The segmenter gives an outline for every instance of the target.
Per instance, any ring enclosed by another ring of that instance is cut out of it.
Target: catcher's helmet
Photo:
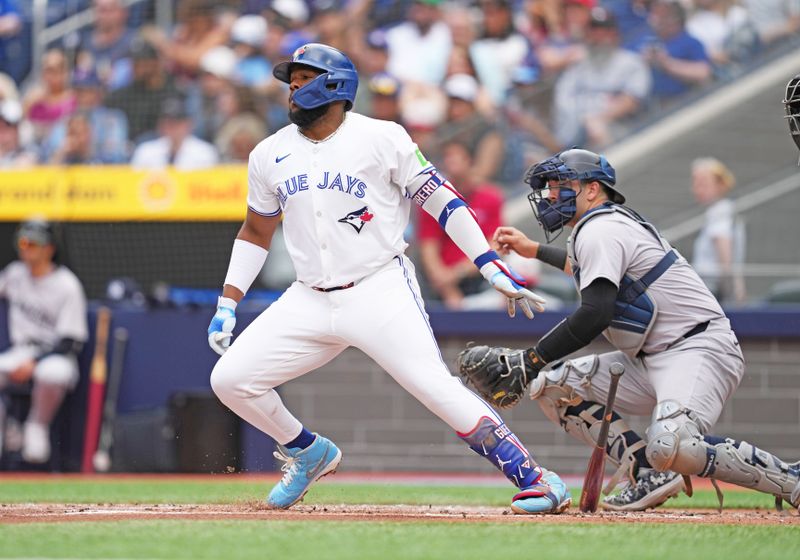
[[[534,190],[528,197],[535,215],[545,232],[548,242],[556,238],[562,229],[573,217],[577,210],[575,200],[578,194],[570,189],[560,189],[557,202],[551,202],[546,193],[549,181],[560,182],[575,180],[586,182],[598,181],[606,187],[611,201],[620,204],[625,202],[625,196],[615,188],[616,178],[615,171],[605,157],[585,149],[573,148],[559,153],[530,167],[526,173],[524,181]],[[550,233],[556,233],[551,239]]]
[[[793,140],[800,150],[800,73],[789,81],[786,88],[785,97],[783,101],[786,113],[786,118],[789,123],[790,133]]]
[[[294,92],[292,98],[295,104],[304,109],[312,109],[336,101],[345,101],[345,110],[351,110],[354,101],[358,85],[358,77],[354,64],[344,53],[332,47],[317,43],[308,43],[295,50],[291,60],[278,63],[273,70],[273,75],[278,79],[289,84],[292,69],[296,65],[306,66],[323,72],[320,76]]]

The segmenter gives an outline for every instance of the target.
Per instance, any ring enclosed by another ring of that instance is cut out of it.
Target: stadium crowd
[[[175,25],[169,30],[154,25],[156,6],[151,0],[49,0],[46,4],[48,26],[83,10],[91,10],[93,23],[47,46],[37,66],[31,59],[31,2],[0,0],[0,167],[9,168],[39,164],[100,164],[131,163],[137,167],[169,165],[188,170],[223,162],[244,162],[255,143],[287,123],[285,85],[271,78],[271,67],[306,42],[319,41],[345,50],[357,64],[362,80],[355,111],[404,123],[423,150],[436,162],[445,141],[457,140],[471,150],[472,175],[477,181],[516,182],[527,164],[562,147],[578,144],[599,150],[630,131],[638,119],[669,106],[692,89],[716,79],[730,79],[755,54],[794,35],[800,28],[800,0],[787,0],[445,0],[184,0],[175,3]]]

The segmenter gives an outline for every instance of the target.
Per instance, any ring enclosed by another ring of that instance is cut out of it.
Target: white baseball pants
[[[329,292],[319,292],[299,282],[295,283],[234,339],[230,348],[218,361],[211,375],[212,388],[222,402],[241,417],[281,444],[289,442],[301,432],[302,424],[287,409],[274,389],[287,381],[303,375],[327,363],[349,346],[357,347],[373,359],[406,390],[458,433],[469,433],[484,416],[503,422],[490,407],[452,375],[443,361],[426,314],[412,263],[402,254],[351,288]]]

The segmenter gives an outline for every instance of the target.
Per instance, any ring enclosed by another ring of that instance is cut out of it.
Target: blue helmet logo
[[[302,46],[294,52],[290,61],[285,61],[278,64],[273,68],[273,74],[277,79],[289,84],[291,72],[295,65],[300,65],[312,68],[322,72],[318,77],[297,90],[293,93],[292,98],[295,104],[304,109],[312,109],[336,101],[345,101],[345,110],[351,110],[354,101],[358,85],[358,77],[354,64],[344,53],[332,47],[317,43],[310,43]]]

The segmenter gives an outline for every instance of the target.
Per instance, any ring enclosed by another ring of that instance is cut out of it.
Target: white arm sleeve
[[[450,183],[431,166],[416,177],[412,183],[415,193],[411,198],[430,215],[437,220],[446,233],[468,258],[474,262],[477,258],[490,250],[489,244],[479,226],[472,211],[464,200]]]
[[[266,249],[250,242],[237,238],[234,242],[228,269],[224,284],[230,285],[238,289],[243,293],[246,293],[256,277],[261,270],[268,254]]]

